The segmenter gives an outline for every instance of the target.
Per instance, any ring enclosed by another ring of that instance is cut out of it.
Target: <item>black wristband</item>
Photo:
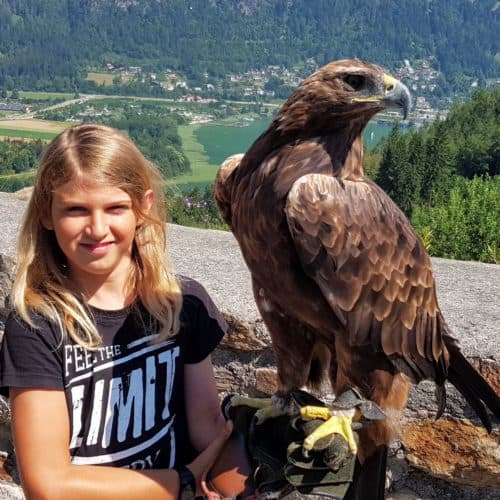
[[[194,476],[190,469],[183,465],[184,466],[175,467],[174,470],[176,470],[179,476],[180,482],[178,500],[192,500],[195,498],[196,488],[196,481]]]

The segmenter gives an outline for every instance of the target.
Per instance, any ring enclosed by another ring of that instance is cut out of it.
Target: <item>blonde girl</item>
[[[165,206],[160,175],[125,135],[109,127],[88,124],[68,128],[51,142],[42,159],[19,237],[17,270],[12,292],[13,311],[7,322],[0,357],[0,387],[10,395],[13,417],[13,434],[22,484],[27,498],[88,499],[191,498],[200,493],[216,499],[206,488],[203,477],[220,450],[231,429],[221,416],[210,356],[226,330],[225,322],[204,289],[194,281],[174,277],[166,259]]]

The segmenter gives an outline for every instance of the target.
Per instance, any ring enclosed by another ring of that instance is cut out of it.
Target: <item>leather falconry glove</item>
[[[338,397],[330,407],[312,395],[302,390],[293,390],[290,395],[297,410],[291,415],[283,415],[258,423],[255,415],[257,408],[243,404],[241,396],[230,395],[225,398],[222,404],[224,415],[234,421],[234,431],[207,477],[207,486],[225,498],[282,498],[295,490],[303,495],[320,495],[339,499],[343,498],[352,480],[356,455],[357,439],[356,430],[374,420],[384,419],[385,415],[375,404],[363,398],[353,389],[349,389]],[[313,437],[313,444],[306,446],[308,440],[327,420],[330,425],[329,434],[317,439]]]

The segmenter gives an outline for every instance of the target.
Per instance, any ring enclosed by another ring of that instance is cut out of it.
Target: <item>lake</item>
[[[182,137],[184,151],[191,163],[192,173],[173,178],[175,188],[183,192],[188,192],[194,188],[202,190],[214,180],[218,167],[228,156],[238,153],[244,153],[258,136],[266,129],[270,122],[270,118],[265,118],[247,122],[246,126],[211,124],[203,124],[179,126],[179,132]],[[373,123],[368,124],[364,134],[364,142],[370,148],[375,147],[381,139],[389,134],[392,128],[390,124]]]
[[[244,153],[258,136],[266,129],[270,122],[269,118],[255,120],[244,126],[232,126],[212,124],[207,124],[198,126],[195,132],[196,139],[203,145],[207,157],[210,164],[220,165],[228,156],[238,153]],[[367,147],[372,148],[376,146],[381,139],[389,134],[393,126],[386,124],[369,123],[364,134],[364,142]]]

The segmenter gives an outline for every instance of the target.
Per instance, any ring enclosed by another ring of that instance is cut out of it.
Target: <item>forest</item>
[[[468,102],[454,107],[445,120],[436,122],[426,127],[405,133],[395,128],[387,140],[379,148],[381,160],[376,172],[372,172],[376,182],[381,186],[410,218],[414,226],[426,241],[431,254],[468,260],[500,262],[500,119],[500,89],[491,92],[479,91]]]
[[[46,0],[39,2],[24,0],[0,0],[0,89],[82,90],[89,86],[85,80],[87,67],[103,66],[107,62],[129,65],[139,65],[145,70],[157,71],[172,68],[197,81],[270,65],[290,67],[311,57],[321,65],[333,59],[357,57],[381,64],[392,70],[401,65],[404,59],[431,58],[437,70],[444,75],[443,83],[449,92],[470,87],[471,78],[483,79],[497,76],[500,68],[498,29],[500,10],[494,0],[463,1],[451,0],[262,0],[144,0],[137,2],[125,0]]]

